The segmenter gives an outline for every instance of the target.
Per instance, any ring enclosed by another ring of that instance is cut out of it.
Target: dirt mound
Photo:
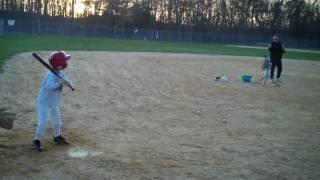
[[[263,58],[183,54],[104,52],[68,52],[74,56],[65,73],[73,80],[76,90],[64,89],[62,103],[63,133],[71,142],[71,146],[56,146],[52,141],[52,124],[49,124],[43,142],[46,151],[41,153],[30,150],[36,124],[36,98],[42,78],[46,70],[28,53],[22,53],[12,57],[4,67],[4,73],[0,74],[0,102],[17,113],[14,128],[10,130],[0,129],[0,179],[35,179],[39,177],[43,179],[221,179],[320,179],[319,167],[320,151],[319,143],[320,133],[319,121],[320,117],[320,91],[319,62],[295,61],[284,61],[283,82],[280,87],[274,87],[270,82],[265,86],[241,82],[241,75],[250,73],[255,81],[262,77],[261,66]],[[214,77],[228,75],[229,82],[217,82]],[[79,151],[86,154],[81,158],[73,158],[68,155]],[[43,52],[39,55],[47,58],[50,52]]]

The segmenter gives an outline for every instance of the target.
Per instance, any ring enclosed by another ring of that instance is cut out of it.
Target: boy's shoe
[[[54,141],[56,144],[63,145],[69,145],[69,141],[68,141],[63,137],[60,135],[56,137],[54,137]]]
[[[41,144],[40,140],[34,140],[32,144],[32,148],[35,150],[39,150],[37,151],[41,152],[43,151],[43,148]]]

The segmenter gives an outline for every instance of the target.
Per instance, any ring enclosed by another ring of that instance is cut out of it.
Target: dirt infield
[[[13,130],[0,129],[0,179],[209,179],[250,179],[254,180],[287,179],[320,179],[320,100],[320,62],[284,60],[283,82],[279,88],[269,83],[264,87],[258,84],[241,83],[241,74],[251,74],[255,80],[261,78],[263,73],[260,69],[262,58],[203,55],[155,53],[92,52],[69,52],[74,56],[66,73],[74,82],[76,91],[65,88],[62,104],[63,134],[72,141],[70,146],[57,146],[52,143],[52,127],[50,123],[43,141],[46,151],[41,153],[32,150],[31,145],[36,124],[36,109],[35,102],[41,80],[45,70],[29,53],[21,53],[11,58],[4,67],[4,71],[0,76],[0,106],[12,109],[17,114]],[[87,156],[82,158],[71,158],[68,153],[79,149],[87,151]],[[230,78],[230,82],[215,82],[215,77],[225,74]],[[47,58],[50,52],[43,52],[39,54]]]

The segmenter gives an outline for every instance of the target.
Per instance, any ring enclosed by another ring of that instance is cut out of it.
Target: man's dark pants
[[[270,78],[273,79],[274,75],[274,72],[276,66],[277,68],[277,78],[280,78],[282,70],[282,60],[280,59],[274,59],[276,58],[272,59],[272,62]]]

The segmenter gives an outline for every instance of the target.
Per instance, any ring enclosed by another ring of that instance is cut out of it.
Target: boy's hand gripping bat
[[[44,61],[38,54],[34,52],[33,54],[32,52],[32,56],[35,58],[43,65],[49,70],[56,76],[60,79],[64,81],[64,80],[57,72],[53,70],[51,66]],[[71,85],[67,84],[68,87],[73,91],[74,91],[74,89]]]

